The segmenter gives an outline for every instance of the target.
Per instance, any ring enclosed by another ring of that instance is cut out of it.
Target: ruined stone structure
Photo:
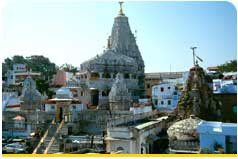
[[[108,96],[113,83],[115,79],[117,73],[121,73],[124,77],[127,85],[128,90],[131,94],[134,101],[137,101],[139,98],[144,96],[144,62],[141,55],[136,42],[135,37],[131,31],[128,21],[128,17],[125,16],[121,8],[117,17],[115,17],[114,22],[112,29],[111,34],[108,39],[108,44],[106,50],[104,50],[102,54],[95,57],[81,64],[80,81],[80,85],[83,89],[82,95],[84,95],[82,101],[87,99],[89,105],[93,105],[96,106],[100,104],[108,103]]]
[[[214,100],[211,86],[211,82],[208,77],[205,73],[203,69],[197,64],[196,64],[190,69],[188,79],[182,95],[179,101],[177,109],[178,115],[179,117],[183,119],[188,117],[192,114],[195,115],[200,118],[206,120],[219,120],[219,116],[221,115],[221,103],[215,100]]]
[[[36,86],[35,81],[30,77],[32,76],[28,76],[24,81],[24,83],[22,91],[22,97],[21,97],[23,101],[23,104],[21,105],[21,109],[26,110],[33,110],[40,109],[41,107],[41,101],[42,97],[40,93],[36,88]]]
[[[167,131],[167,132],[169,139],[169,151],[173,153],[199,153],[200,148],[199,145],[199,135],[197,131],[197,128],[200,122],[202,122],[202,120],[192,115],[189,118],[176,122],[171,126],[169,128]]]

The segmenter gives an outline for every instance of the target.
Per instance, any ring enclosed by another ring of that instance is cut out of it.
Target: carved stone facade
[[[118,73],[116,79],[116,80],[113,85],[109,94],[109,106],[111,111],[118,110],[125,110],[129,111],[131,103],[131,96],[129,92],[128,91],[126,84],[122,75]]]
[[[83,97],[87,100],[89,105],[93,105],[96,106],[102,104],[108,103],[108,96],[112,86],[115,80],[117,73],[121,73],[123,76],[127,85],[128,90],[131,94],[134,101],[137,101],[139,98],[144,96],[144,62],[141,55],[139,50],[134,36],[130,29],[128,18],[124,14],[120,14],[114,19],[114,23],[112,29],[111,36],[109,36],[108,41],[107,49],[103,51],[103,53],[81,64],[80,79],[80,85],[83,89],[87,97]]]

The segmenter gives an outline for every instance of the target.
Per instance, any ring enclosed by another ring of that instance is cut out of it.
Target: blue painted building
[[[198,126],[197,130],[200,136],[200,146],[201,150],[203,150],[207,152],[215,153],[219,153],[217,148],[219,147],[219,148],[223,149],[224,153],[237,153],[237,124],[235,123],[230,123],[214,122],[202,121]]]

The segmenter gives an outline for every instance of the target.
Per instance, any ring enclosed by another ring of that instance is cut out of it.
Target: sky
[[[193,63],[192,51],[190,47],[194,46],[198,47],[195,53],[204,60],[200,65],[205,69],[209,66],[218,65],[237,58],[237,26],[236,9],[231,3],[225,2],[161,2],[157,1],[145,2],[130,2],[126,1],[123,5],[123,10],[125,14],[129,19],[130,26],[133,33],[137,30],[137,44],[145,63],[145,72],[187,71],[192,67]],[[66,63],[79,67],[82,62],[102,53],[107,42],[107,39],[110,34],[114,19],[118,15],[119,5],[117,1],[105,2],[53,1],[32,1],[28,0],[14,1],[9,0],[5,5],[2,17],[3,23],[3,27],[1,39],[1,61],[8,57],[16,55],[28,56],[33,55],[42,55],[49,58],[53,62],[59,65]]]

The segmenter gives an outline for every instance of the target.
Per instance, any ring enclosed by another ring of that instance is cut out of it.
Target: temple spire
[[[125,2],[119,1],[120,6],[119,15],[124,15],[122,7],[122,4]]]

